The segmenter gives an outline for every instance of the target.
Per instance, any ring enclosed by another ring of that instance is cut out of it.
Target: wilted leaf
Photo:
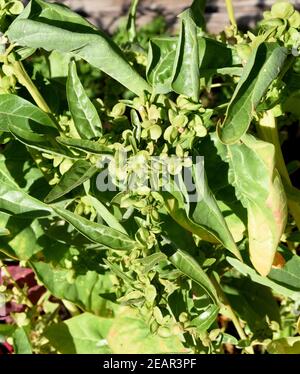
[[[229,146],[222,145],[217,139],[214,139],[219,154],[223,160],[229,163],[229,173],[230,183],[235,187],[236,195],[241,201],[243,205],[247,210],[248,218],[248,228],[250,257],[254,266],[261,275],[267,275],[270,271],[281,235],[284,231],[287,219],[287,202],[283,186],[279,175],[275,167],[275,150],[272,144],[258,140],[250,135],[244,135],[241,143]]]

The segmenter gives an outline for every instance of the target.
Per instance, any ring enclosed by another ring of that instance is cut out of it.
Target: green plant
[[[263,352],[299,352],[299,321],[300,262],[298,254],[300,221],[299,189],[292,186],[280,145],[280,127],[299,120],[300,115],[293,103],[299,93],[299,13],[287,2],[276,3],[259,24],[256,31],[244,34],[238,31],[230,1],[226,1],[232,25],[215,38],[205,33],[203,0],[197,0],[179,16],[180,27],[179,36],[152,37],[147,52],[136,44],[139,39],[135,25],[137,1],[133,1],[128,20],[123,52],[110,38],[67,8],[40,0],[32,0],[13,22],[3,27],[1,66],[0,124],[2,148],[0,164],[1,254],[4,282],[2,289],[10,300],[14,299],[14,289],[19,302],[26,304],[25,316],[12,316],[16,322],[10,326],[0,325],[0,334],[14,344],[15,352],[108,353],[161,353],[172,352],[221,353],[239,350],[246,353]],[[10,261],[19,261],[22,266],[30,267],[47,291],[36,306],[31,304],[6,271]],[[193,194],[188,189],[183,178],[186,168],[194,188]],[[204,170],[198,161],[200,156],[204,158]],[[99,96],[90,88],[97,87]],[[102,87],[94,82],[101,79]]]

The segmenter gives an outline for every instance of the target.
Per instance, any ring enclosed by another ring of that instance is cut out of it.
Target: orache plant
[[[179,17],[179,34],[175,36],[153,36],[149,42],[147,52],[139,43],[141,37],[135,23],[138,0],[133,2],[118,45],[106,35],[67,7],[38,0],[32,0],[24,10],[20,1],[15,0],[1,6],[1,67],[0,124],[2,149],[0,162],[1,288],[7,303],[13,301],[24,306],[21,312],[11,312],[11,324],[0,325],[0,336],[12,344],[16,353],[158,353],[177,352],[210,353],[241,352],[300,353],[299,322],[300,261],[297,252],[300,240],[300,193],[292,184],[289,175],[296,163],[286,166],[281,150],[281,128],[299,122],[300,114],[297,104],[299,89],[300,14],[287,2],[275,3],[253,32],[242,33],[238,30],[230,1],[226,1],[231,25],[219,35],[211,36],[205,31],[204,16],[205,0],[196,0]],[[9,273],[10,265],[16,263],[23,267],[31,268],[46,291],[35,304],[27,298],[28,285],[21,284]],[[193,194],[186,186],[187,175],[194,188]]]

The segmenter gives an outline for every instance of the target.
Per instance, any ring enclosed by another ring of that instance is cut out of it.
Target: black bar
[[[167,354],[161,355],[79,355],[0,355],[0,372],[4,374],[4,369],[12,370],[17,369],[23,370],[26,369],[30,370],[30,374],[36,370],[39,374],[43,374],[43,369],[56,370],[70,370],[74,369],[98,373],[107,370],[124,370],[127,372],[134,372],[152,370],[196,370],[200,373],[210,374],[220,370],[222,374],[227,372],[231,374],[237,373],[244,374],[244,371],[250,371],[254,374],[265,371],[274,373],[275,372],[285,373],[291,370],[298,372],[300,364],[300,359],[299,355],[197,355],[177,354],[171,355]]]

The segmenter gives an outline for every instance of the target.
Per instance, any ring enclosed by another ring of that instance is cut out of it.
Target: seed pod
[[[163,322],[163,316],[160,310],[156,305],[153,309],[153,315],[158,324],[160,324],[160,326]]]
[[[157,213],[157,210],[153,209],[151,212],[151,218],[155,221],[159,221],[159,217],[160,218],[158,211]]]
[[[2,67],[2,70],[5,75],[10,77],[11,76],[14,74],[14,70],[12,66],[11,65],[7,65],[5,63]]]
[[[115,105],[112,110],[111,114],[114,118],[119,117],[123,115],[124,115],[126,109],[126,105],[123,103],[119,103]]]
[[[151,126],[148,131],[149,131],[150,137],[152,140],[156,140],[159,139],[162,134],[162,130],[160,126],[158,125],[153,125],[155,126]]]
[[[175,324],[171,329],[172,335],[178,335],[182,333],[182,328],[179,324]]]
[[[149,120],[155,121],[155,122],[161,118],[161,109],[157,107],[158,106],[152,104],[149,109],[148,112],[148,116]]]
[[[85,205],[84,208],[84,215],[86,216],[90,214],[91,212],[91,207],[87,205]]]
[[[300,27],[300,14],[299,12],[295,10],[291,17],[289,17],[288,21],[290,26],[295,28],[296,29]]]
[[[151,323],[150,328],[151,333],[154,333],[152,334],[156,333],[159,327],[159,325],[156,320],[155,320]]]
[[[175,110],[171,109],[169,109],[168,114],[169,121],[172,123],[172,122],[175,118],[177,114],[177,112]]]
[[[17,15],[21,13],[23,11],[24,7],[24,6],[21,1],[16,1],[11,5],[10,5],[9,9],[9,13],[13,15]]]
[[[142,128],[147,129],[154,125],[154,124],[153,122],[149,120],[146,120],[141,123]]]
[[[207,134],[207,130],[205,126],[201,125],[197,125],[194,127],[195,133],[196,131],[196,136],[201,137],[205,137]]]
[[[147,244],[147,242],[149,235],[149,231],[142,227],[140,227],[137,232],[135,236],[136,240],[143,245],[143,246]]]
[[[65,159],[60,163],[59,168],[59,170],[62,175],[66,173],[72,166],[73,165],[73,161],[69,159]]]
[[[278,2],[273,5],[271,9],[271,14],[274,18],[278,18],[287,19],[292,16],[292,15],[294,11],[294,7],[290,3],[286,2]]]
[[[10,89],[11,85],[10,77],[6,76],[5,76],[1,79],[0,84],[1,88],[6,91]]]
[[[180,144],[179,143],[176,147],[176,151],[175,152],[177,157],[182,157],[180,158],[184,157],[184,152]]]
[[[178,128],[182,128],[186,126],[188,122],[188,117],[186,115],[182,114],[178,114],[171,122],[172,125]]]
[[[270,27],[270,28],[273,27],[279,27],[284,25],[284,23],[283,19],[277,18],[270,18],[272,19],[263,20],[260,24],[261,26]]]
[[[178,134],[178,132],[176,128],[172,126],[170,126],[165,130],[164,135],[164,139],[170,143],[173,143],[175,140]]]
[[[167,166],[168,172],[172,175],[177,175],[181,172],[182,168],[182,160],[180,158],[174,157],[175,158],[170,158],[170,159]]]
[[[265,20],[273,18],[272,17],[271,11],[264,11],[263,13],[263,17]]]
[[[250,46],[246,44],[238,44],[236,47],[236,48],[238,55],[242,61],[243,63],[247,61],[248,61],[249,58],[252,52],[252,50]]]
[[[149,303],[153,303],[157,295],[156,288],[152,285],[150,285],[146,287],[145,292],[145,298]]]
[[[179,321],[182,323],[184,323],[188,321],[188,314],[186,312],[182,312],[179,316]]]
[[[63,160],[63,157],[61,156],[54,156],[53,161],[53,165],[54,167],[58,167]]]
[[[157,331],[158,335],[164,338],[168,338],[168,337],[172,336],[172,330],[171,332],[170,328],[164,326],[160,326]]]
[[[176,102],[179,108],[182,109],[189,111],[196,111],[200,109],[201,105],[200,103],[194,103],[192,102],[187,98],[183,96],[179,96]]]

